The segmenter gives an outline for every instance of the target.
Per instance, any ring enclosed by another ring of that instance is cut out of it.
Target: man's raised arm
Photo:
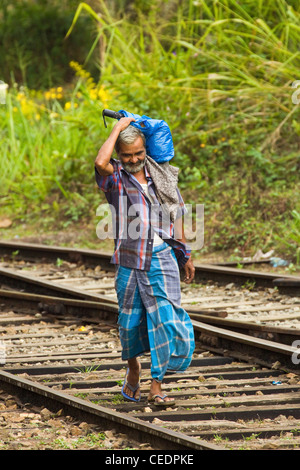
[[[96,158],[95,162],[95,166],[98,172],[101,176],[105,176],[113,174],[113,166],[110,162],[111,157],[113,153],[116,141],[121,131],[127,128],[134,119],[130,117],[124,117],[119,120],[115,125],[112,130],[110,135],[103,145],[101,147]]]

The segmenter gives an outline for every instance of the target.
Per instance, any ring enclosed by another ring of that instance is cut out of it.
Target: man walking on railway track
[[[116,264],[116,272],[115,283],[119,306],[118,324],[122,349],[122,359],[128,361],[128,367],[122,390],[123,397],[132,401],[139,401],[141,396],[140,383],[141,364],[137,358],[144,353],[150,351],[152,380],[148,400],[159,406],[171,406],[176,402],[162,392],[162,381],[167,371],[185,371],[190,364],[195,345],[193,327],[187,312],[181,307],[180,278],[180,268],[184,268],[186,284],[192,282],[195,271],[183,232],[183,215],[185,211],[184,204],[169,166],[165,168],[152,160],[146,153],[145,137],[142,132],[131,124],[133,118],[124,117],[117,122],[108,138],[99,150],[95,163],[96,182],[105,195],[113,214],[115,250],[111,262]],[[111,158],[115,149],[119,159]]]

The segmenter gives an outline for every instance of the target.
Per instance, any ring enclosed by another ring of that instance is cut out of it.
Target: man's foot
[[[151,385],[150,390],[148,397],[148,401],[152,403],[157,406],[173,406],[175,405],[175,401],[174,399],[167,396],[167,395],[162,392],[161,387],[161,383],[156,381],[154,378]]]
[[[161,407],[165,407],[174,406],[175,404],[175,400],[171,398],[170,398],[165,394],[156,394],[154,395],[149,395],[148,397],[148,401],[156,406]]]
[[[140,363],[136,359],[128,361],[128,367],[124,381],[122,389],[122,393],[123,397],[127,399],[135,402],[140,400],[141,393],[139,379],[140,379],[141,367]]]

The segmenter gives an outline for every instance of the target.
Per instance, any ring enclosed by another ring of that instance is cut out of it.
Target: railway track
[[[114,269],[110,262],[111,257],[111,253],[100,252],[96,250],[80,249],[56,246],[51,246],[39,244],[32,244],[21,242],[6,241],[2,240],[0,243],[0,258],[5,257],[36,262],[38,259],[54,263],[58,260],[72,262],[93,268],[97,267],[103,270],[112,271]],[[300,295],[300,277],[285,275],[279,276],[275,274],[243,269],[237,269],[232,267],[209,264],[196,263],[195,282],[214,281],[227,284],[232,281],[238,285],[244,284],[249,282],[257,287],[261,286],[266,287],[276,287],[284,293],[290,293],[294,295]]]
[[[208,279],[191,287],[182,286],[184,307],[190,311],[197,340],[197,346],[191,366],[185,374],[167,374],[164,383],[165,390],[176,399],[176,407],[159,411],[147,403],[146,397],[151,379],[149,372],[149,356],[142,357],[142,398],[139,404],[124,402],[120,392],[125,372],[125,364],[120,359],[120,345],[116,328],[117,306],[113,290],[113,272],[98,260],[92,264],[67,260],[50,250],[53,261],[33,258],[19,259],[14,255],[3,260],[0,271],[0,344],[6,353],[0,372],[0,385],[4,390],[57,411],[63,408],[65,413],[74,415],[78,419],[119,430],[137,442],[143,442],[153,449],[197,450],[238,449],[276,449],[299,448],[300,408],[298,350],[292,343],[299,340],[298,315],[298,296],[280,294],[270,279],[267,286],[256,289],[234,284],[231,276],[222,285]],[[275,317],[283,312],[282,318],[269,322],[264,319],[267,315]],[[259,309],[254,321],[254,309]],[[232,313],[231,308],[240,309]]]

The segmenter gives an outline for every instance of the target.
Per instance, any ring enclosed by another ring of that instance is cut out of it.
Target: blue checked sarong
[[[184,371],[190,365],[195,346],[193,326],[187,313],[181,306],[180,278],[178,264],[172,248],[166,242],[153,248],[153,252],[150,270],[146,271],[118,265],[116,273],[115,284],[119,306],[119,314],[118,321],[123,361],[138,356],[150,350],[151,356],[151,376],[158,381],[162,381],[167,370],[174,371]]]

